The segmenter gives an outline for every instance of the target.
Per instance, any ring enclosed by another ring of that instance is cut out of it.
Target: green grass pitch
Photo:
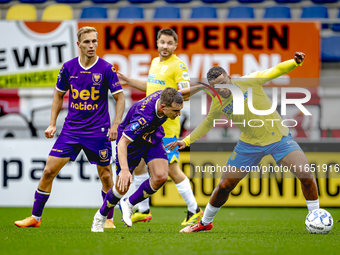
[[[0,208],[0,254],[50,255],[57,254],[146,254],[173,254],[178,255],[183,254],[187,255],[196,254],[283,254],[287,255],[300,254],[316,255],[327,254],[340,254],[340,223],[334,223],[333,229],[328,235],[312,235],[307,232],[304,225],[304,221],[308,210],[304,208],[222,208],[215,218],[213,231],[189,234],[177,233],[181,228],[180,224],[186,215],[184,207],[152,207],[153,220],[148,223],[138,223],[127,229],[121,221],[121,214],[119,210],[115,210],[115,224],[117,228],[107,230],[103,233],[90,233],[91,225],[96,209],[80,209],[46,208],[43,215],[41,228],[18,228],[14,225],[14,221],[30,216],[31,208]],[[332,215],[335,222],[340,218],[340,209],[326,208]]]

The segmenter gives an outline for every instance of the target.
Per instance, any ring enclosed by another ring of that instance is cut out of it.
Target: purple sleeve
[[[116,72],[115,68],[112,65],[110,69],[109,67],[107,70],[107,75],[108,83],[110,90],[112,94],[113,95],[122,91],[122,88],[120,84],[119,79]]]
[[[64,65],[63,65],[59,72],[56,86],[57,90],[62,91],[60,92],[65,92],[69,89],[68,78],[69,75],[67,74],[69,73],[67,69]]]
[[[131,119],[128,125],[126,126],[125,127],[123,131],[123,135],[127,138],[132,142],[135,140],[144,133],[145,132],[143,132],[146,127],[149,126],[150,120],[149,120],[145,117],[139,114],[135,114]]]

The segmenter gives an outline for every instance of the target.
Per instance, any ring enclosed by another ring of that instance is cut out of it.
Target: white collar
[[[78,58],[78,62],[81,67],[85,70],[87,70],[93,67],[98,61],[99,57],[97,55],[96,61],[90,66],[86,68],[82,65],[80,59],[80,55]]]

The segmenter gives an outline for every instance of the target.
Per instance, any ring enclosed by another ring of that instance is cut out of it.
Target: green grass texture
[[[196,233],[178,233],[182,227],[180,224],[186,216],[185,207],[151,207],[153,218],[150,222],[133,224],[132,228],[127,228],[121,221],[121,212],[116,208],[114,218],[117,229],[105,229],[105,233],[91,233],[92,218],[98,209],[45,208],[40,228],[19,228],[14,225],[14,220],[20,220],[31,215],[31,208],[0,208],[0,254],[51,255],[58,254],[105,254],[109,255],[118,254],[170,254],[174,255],[209,254],[283,254],[287,255],[302,254],[314,255],[333,254],[340,254],[340,223],[335,223],[340,217],[340,208],[325,208],[332,214],[334,221],[333,229],[329,234],[323,235],[308,234],[304,224],[307,213],[307,208],[222,208],[214,219],[214,226],[211,231]]]

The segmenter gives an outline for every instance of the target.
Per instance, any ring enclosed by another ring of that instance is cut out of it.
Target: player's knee
[[[103,184],[104,183],[111,183],[112,181],[112,177],[110,173],[108,172],[104,172],[100,177],[100,178]]]
[[[162,172],[164,173],[158,173],[151,177],[154,178],[153,184],[154,183],[156,187],[153,187],[158,189],[159,188],[166,182],[168,178],[168,173],[166,172]]]
[[[54,178],[57,174],[57,172],[53,169],[51,168],[46,166],[43,172],[43,176],[46,178]]]

